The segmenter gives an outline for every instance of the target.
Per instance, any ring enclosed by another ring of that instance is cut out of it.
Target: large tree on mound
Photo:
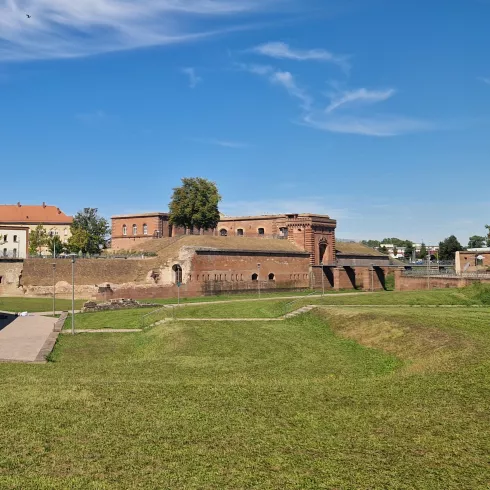
[[[199,178],[183,178],[181,186],[173,189],[172,199],[169,205],[170,215],[170,223],[175,226],[183,227],[187,230],[191,231],[195,228],[202,230],[213,229],[217,227],[220,217],[218,205],[221,200],[216,184],[206,179],[197,177]]]
[[[97,208],[84,208],[83,211],[78,212],[74,218],[71,228],[71,233],[74,238],[69,240],[69,247],[74,252],[80,252],[93,254],[100,253],[100,248],[105,248],[107,236],[109,232],[109,226],[107,220],[99,216]]]

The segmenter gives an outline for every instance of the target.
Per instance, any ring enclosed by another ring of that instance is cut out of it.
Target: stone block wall
[[[0,296],[9,296],[22,295],[23,291],[20,285],[23,268],[23,261],[2,261],[0,263]]]

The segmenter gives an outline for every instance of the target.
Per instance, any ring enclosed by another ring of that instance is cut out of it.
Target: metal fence
[[[404,271],[401,275],[408,277],[428,277],[426,276],[436,277],[434,276],[449,278],[457,278],[480,279],[490,279],[490,272],[471,272],[457,273],[453,270],[429,270],[425,269],[409,270]]]

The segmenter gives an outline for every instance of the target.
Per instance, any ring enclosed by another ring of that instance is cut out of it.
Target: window
[[[288,228],[284,227],[283,227],[279,229],[280,233],[280,236],[283,237],[288,237]]]
[[[271,272],[268,276],[269,281],[274,281],[275,279],[275,275],[272,273]]]
[[[257,281],[258,279],[258,274],[254,273],[252,276],[252,281]]]
[[[220,232],[220,236],[227,236],[228,234],[227,230],[225,229],[221,229]]]
[[[265,232],[264,228],[259,228],[258,230],[258,234],[260,235],[264,235],[265,233]]]
[[[3,280],[3,276],[0,276],[0,284],[2,284]]]
[[[182,269],[180,265],[177,264],[173,266],[172,269],[174,272],[174,281],[176,284],[182,282]]]
[[[7,257],[7,248],[4,248],[3,251],[3,257]]]
[[[13,240],[16,244],[18,241],[18,236],[16,235],[14,235]]]
[[[17,249],[14,248],[13,251],[13,258],[16,258],[17,256]]]
[[[123,236],[126,236],[127,234],[127,226],[125,225],[123,225],[122,230]]]
[[[143,224],[143,233],[144,235],[148,235],[148,228],[147,224]]]
[[[236,233],[238,237],[239,236],[244,236],[244,230],[242,229],[237,229]]]
[[[68,231],[66,227],[64,230],[64,236],[66,237],[68,235]],[[123,229],[123,231],[125,227],[124,225]],[[122,233],[125,234],[127,233]]]
[[[3,239],[4,243],[7,243],[8,241],[8,235],[4,235]]]
[[[135,223],[132,227],[132,229],[133,235],[137,235],[137,226]]]

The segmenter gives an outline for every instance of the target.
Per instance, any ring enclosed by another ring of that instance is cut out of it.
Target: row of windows
[[[138,227],[135,223],[133,226],[132,224],[132,233],[133,235],[137,235],[138,233]],[[143,224],[143,235],[147,235],[148,233],[148,228],[147,224]],[[122,229],[122,233],[125,237],[127,234],[127,225],[123,225]]]
[[[286,228],[280,228],[280,232],[279,236],[287,237],[288,235],[288,229]],[[221,228],[219,232],[220,236],[228,236],[228,230],[224,228]],[[236,231],[236,235],[239,236],[244,236],[245,233],[243,228],[238,228]],[[258,227],[257,232],[258,236],[265,235],[265,229],[263,228],[259,228]]]
[[[3,243],[8,243],[9,239],[7,234],[3,235]],[[19,240],[18,235],[13,235],[13,242],[15,243],[19,243]]]
[[[304,279],[308,279],[308,274],[291,274],[290,277],[291,280],[299,280],[301,279],[301,276],[303,276],[302,278]]]
[[[12,251],[12,256],[13,258],[17,258],[17,249],[14,248]],[[5,259],[8,255],[8,250],[9,249],[5,248],[3,250],[3,257],[5,257]]]
[[[243,281],[244,279],[243,274],[231,274],[229,277],[228,274],[214,274],[214,281],[228,281],[228,276],[230,281],[234,282]],[[208,281],[213,280],[213,275],[209,274],[197,274],[196,279],[198,281]],[[181,270],[177,269],[176,271],[174,268],[175,276],[175,282],[181,282]],[[271,273],[267,276],[269,281],[275,281],[275,274]],[[259,276],[255,273],[251,277],[251,281],[257,281]],[[192,281],[192,275],[189,275],[189,281]]]

